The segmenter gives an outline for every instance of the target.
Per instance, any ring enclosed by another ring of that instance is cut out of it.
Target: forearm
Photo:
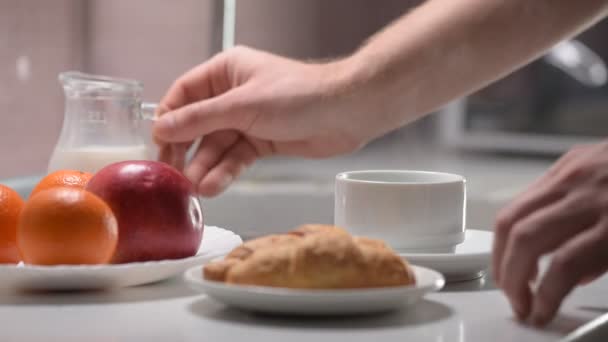
[[[369,92],[382,104],[387,126],[385,131],[402,125],[436,109],[453,99],[472,92],[503,76],[537,57],[559,41],[577,34],[606,15],[608,8],[607,0],[438,0],[430,0],[409,13],[375,36],[353,56],[348,61],[354,71],[350,81],[365,84]]]

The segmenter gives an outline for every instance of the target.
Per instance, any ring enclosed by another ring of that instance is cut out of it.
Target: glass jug
[[[144,120],[154,120],[157,105],[142,102],[141,97],[143,87],[139,81],[113,78],[71,71],[59,74],[59,80],[63,86],[65,95],[65,115],[61,133],[48,165],[49,172],[61,169],[71,169],[94,173],[105,166],[114,162],[129,160],[142,160],[151,158],[151,151],[148,147],[142,133],[142,124]]]

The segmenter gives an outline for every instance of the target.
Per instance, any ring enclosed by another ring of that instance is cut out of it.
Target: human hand
[[[608,270],[608,142],[574,148],[557,161],[544,176],[499,213],[496,225],[496,234],[493,252],[493,266],[496,283],[504,290],[518,318],[522,320],[530,318],[534,325],[544,325],[554,317],[562,301],[577,285],[600,276]],[[553,253],[549,267],[533,291],[531,284],[536,281],[539,257]]]
[[[175,81],[160,104],[168,110],[155,124],[154,134],[161,147],[161,159],[179,168],[184,167],[184,155],[193,141],[202,136],[202,141],[189,165],[185,166],[184,173],[195,184],[202,195],[213,196],[221,192],[248,166],[257,159],[272,155],[287,155],[320,158],[351,152],[375,137],[393,128],[395,124],[377,115],[385,106],[378,97],[378,92],[364,91],[365,83],[358,80],[347,59],[323,64],[304,63],[243,47],[239,47],[220,54],[191,70]]]

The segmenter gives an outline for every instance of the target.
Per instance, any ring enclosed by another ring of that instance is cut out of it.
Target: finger
[[[171,145],[169,144],[164,144],[159,146],[158,156],[158,160],[167,164],[171,165],[172,160]]]
[[[203,179],[199,185],[199,193],[204,196],[210,197],[218,194],[225,190],[232,181],[237,178],[244,169],[252,164],[259,156],[255,148],[248,140],[241,138],[222,158],[222,159]]]
[[[209,61],[201,64],[187,72],[175,81],[159,104],[159,111],[158,115],[160,123],[155,123],[153,129],[153,134],[155,142],[160,145],[168,143],[162,136],[162,132],[165,131],[162,127],[167,125],[167,120],[170,124],[174,120],[160,119],[164,114],[169,113],[184,106],[201,101],[206,100],[224,93],[230,89],[230,75],[226,73],[226,69],[225,65],[227,61],[223,54],[218,54]],[[195,140],[200,134],[190,139],[182,140],[181,141]],[[160,130],[161,135],[157,134]]]
[[[159,104],[155,113],[156,119],[157,120],[159,119],[158,118],[171,110],[166,104],[160,103]],[[159,146],[159,150],[161,150],[164,145],[166,145],[166,143],[161,140],[152,132],[152,139],[155,144]]]
[[[186,158],[187,153],[192,144],[191,142],[187,143],[164,144],[159,147],[158,160],[162,162],[166,163],[172,166],[180,171],[183,171],[185,166]]]
[[[171,163],[175,168],[181,172],[183,172],[186,164],[187,153],[193,142],[188,142],[186,143],[178,143],[170,145],[171,149]]]
[[[539,179],[540,183],[545,182],[552,178],[560,176],[563,172],[566,167],[567,166],[575,162],[579,159],[584,156],[583,151],[591,147],[591,145],[579,145],[572,148],[555,162],[547,171],[544,176]]]
[[[539,271],[538,262],[533,264],[533,268],[531,272],[530,281],[530,282],[534,282],[537,280]]]
[[[579,283],[580,286],[586,285],[596,280],[600,277],[605,273],[608,272],[608,265],[607,265],[601,269],[601,270],[584,277]]]
[[[531,188],[513,201],[499,213],[496,223],[495,230],[495,236],[493,246],[492,268],[495,281],[499,286],[502,282],[501,269],[503,262],[503,257],[507,242],[515,223],[521,220],[534,211],[558,200],[564,196],[557,186],[552,183],[547,183],[535,188]]]
[[[196,101],[207,99],[221,94],[229,89],[229,76],[226,72],[226,64],[227,60],[224,54],[218,54],[206,62],[199,65],[185,73],[176,80],[169,89],[161,101],[161,104],[173,110]]]
[[[538,182],[539,186],[549,183],[556,185],[560,184],[564,189],[572,188],[572,184],[577,184],[589,180],[590,175],[588,171],[594,167],[588,168],[599,161],[596,157],[598,153],[594,151],[603,149],[604,144],[588,144],[575,146],[571,149],[550,168],[544,177]]]
[[[192,141],[185,143],[169,144],[160,140],[157,136],[153,134],[153,140],[159,147],[158,161],[164,162],[173,166],[177,169],[183,171],[185,164],[186,159],[186,155],[188,151],[193,143]],[[169,107],[163,104],[159,104],[156,114],[157,117],[159,117],[170,111]]]
[[[568,166],[573,164],[586,157],[582,151],[589,148],[589,145],[581,145],[573,148],[549,168],[542,177],[528,187],[529,191],[525,191],[514,199],[511,205],[502,210],[499,221],[507,225],[511,225],[517,220],[527,215],[539,207],[543,206],[548,202],[552,202],[564,195],[564,189],[558,185],[562,180],[564,173],[568,172]]]
[[[232,129],[242,131],[247,131],[251,126],[255,118],[253,111],[246,110],[245,106],[241,105],[244,99],[244,92],[235,90],[220,96],[186,105],[163,115],[155,122],[154,129],[154,134],[162,141],[170,143],[182,142],[194,140],[203,135],[222,130],[227,130]]]
[[[608,259],[608,224],[603,220],[590,229],[580,234],[562,246],[554,255],[550,265],[539,285],[534,297],[532,321],[536,325],[543,325],[549,322],[554,316],[563,300],[581,280],[588,276],[605,270],[605,264]]]
[[[591,201],[587,201],[580,195],[574,194],[557,202],[542,208],[516,223],[507,241],[502,262],[499,266],[500,272],[504,276],[501,280],[500,286],[505,292],[519,318],[523,319],[529,314],[530,306],[530,283],[534,278],[538,261],[541,256],[553,250],[578,233],[593,224],[599,219],[596,206]]]
[[[496,284],[499,284],[501,280],[501,269],[499,265],[502,263],[502,256],[504,252],[505,244],[515,221],[519,220],[535,210],[549,202],[555,201],[565,194],[568,189],[564,184],[568,174],[572,173],[570,166],[579,163],[581,159],[587,158],[585,151],[591,148],[596,148],[596,145],[579,145],[574,147],[560,158],[557,162],[553,164],[543,176],[529,186],[530,190],[523,193],[513,200],[511,205],[502,210],[498,216],[495,229],[496,233],[493,249],[493,273]]]
[[[197,186],[210,170],[217,165],[221,158],[239,139],[239,133],[235,131],[219,131],[206,136],[202,140],[196,152],[185,171],[186,177],[190,179],[191,182]]]

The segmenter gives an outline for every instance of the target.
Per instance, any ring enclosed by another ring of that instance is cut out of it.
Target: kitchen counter
[[[156,284],[107,292],[13,294],[0,292],[0,341],[87,341],[91,342],[146,341],[300,341],[304,342],[339,341],[383,341],[451,342],[484,341],[554,341],[593,318],[608,310],[608,277],[604,278],[575,292],[565,304],[560,314],[552,324],[541,330],[522,325],[514,321],[508,305],[502,294],[486,279],[450,285],[440,293],[432,294],[411,309],[377,315],[328,318],[294,318],[247,313],[228,308],[188,288],[180,277]]]
[[[515,322],[506,300],[488,279],[451,284],[439,293],[431,294],[414,308],[385,314],[359,317],[313,318],[293,318],[255,314],[229,309],[190,289],[180,277],[156,284],[105,292],[63,293],[16,293],[0,292],[0,341],[215,341],[367,341],[429,341],[440,342],[493,341],[553,341],[608,310],[608,277],[604,276],[596,282],[578,289],[565,303],[559,317],[545,329],[539,330]],[[223,226],[252,236],[290,228],[292,223],[332,221],[333,208],[333,180],[336,173],[344,170],[393,168],[434,170],[459,173],[467,178],[469,202],[469,222],[491,222],[494,212],[545,170],[552,161],[523,158],[463,153],[414,145],[382,144],[350,156],[320,161],[312,161],[275,158],[257,164],[225,194],[214,200],[206,200],[204,206],[207,223]],[[6,181],[26,195],[36,177]],[[480,228],[491,229],[489,224]]]

